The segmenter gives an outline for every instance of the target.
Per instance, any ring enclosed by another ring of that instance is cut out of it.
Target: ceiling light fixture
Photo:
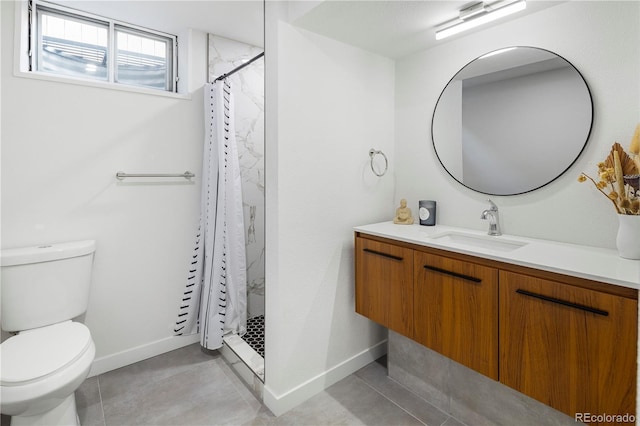
[[[475,4],[459,11],[459,17],[456,19],[443,24],[436,28],[436,40],[438,40],[487,23],[525,9],[526,5],[526,0],[519,0],[515,1],[500,1],[487,6],[484,2]]]

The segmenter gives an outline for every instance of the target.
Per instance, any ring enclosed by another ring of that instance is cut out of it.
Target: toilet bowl
[[[72,321],[87,310],[95,240],[72,242],[0,250],[0,259],[2,286],[1,293],[0,325],[4,331],[17,333],[0,344],[0,413],[11,416],[11,426],[32,425],[79,425],[74,393],[86,378],[95,356],[95,346],[89,330],[85,325]]]
[[[8,339],[0,345],[1,366],[0,375],[0,403],[3,414],[13,416],[11,422],[12,426],[24,425],[77,424],[74,392],[86,378],[95,356],[95,347],[88,328],[82,324],[70,321],[23,332]]]

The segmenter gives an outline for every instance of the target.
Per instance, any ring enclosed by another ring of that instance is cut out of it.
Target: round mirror
[[[575,67],[565,59],[547,50],[530,47],[512,47],[488,53],[467,64],[449,82],[438,99],[432,121],[432,139],[438,159],[449,174],[461,184],[476,191],[492,195],[516,195],[537,189],[556,179],[570,167],[584,149],[591,131],[593,112],[591,95],[585,80]]]

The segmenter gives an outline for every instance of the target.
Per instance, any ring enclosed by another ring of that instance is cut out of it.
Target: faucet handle
[[[490,199],[486,200],[489,202],[491,206],[491,210],[496,211],[498,211],[498,206]]]

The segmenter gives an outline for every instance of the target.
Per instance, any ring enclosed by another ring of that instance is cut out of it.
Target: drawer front
[[[393,245],[361,238],[356,238],[356,311],[374,321],[408,337],[413,337],[413,250]]]
[[[498,379],[498,270],[468,262],[437,255],[416,251],[414,256],[414,275],[416,279],[414,288],[415,304],[415,312],[414,333],[416,341],[460,363],[496,380]]]
[[[572,286],[557,282],[515,273],[500,271],[500,374],[502,383],[572,416],[577,413],[608,414],[635,414],[637,339],[637,300]]]

